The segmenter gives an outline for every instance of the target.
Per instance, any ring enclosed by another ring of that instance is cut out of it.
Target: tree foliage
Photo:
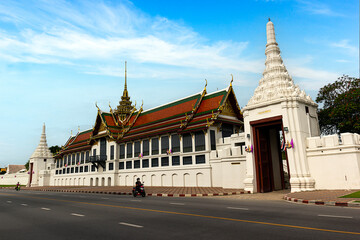
[[[58,151],[62,150],[60,149],[62,148],[57,145],[49,147],[50,150],[53,155],[55,155]]]
[[[344,75],[333,83],[328,84],[321,88],[316,99],[316,103],[323,103],[323,108],[318,110],[318,114],[320,127],[323,134],[332,134],[338,131],[343,132],[347,132],[360,133],[360,79]]]
[[[26,170],[29,170],[29,164],[30,160],[29,159],[25,165]]]

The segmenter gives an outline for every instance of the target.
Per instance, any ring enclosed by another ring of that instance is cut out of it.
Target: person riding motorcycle
[[[140,192],[140,188],[142,184],[139,177],[138,179],[137,177],[136,185],[135,183],[136,189],[139,193]]]

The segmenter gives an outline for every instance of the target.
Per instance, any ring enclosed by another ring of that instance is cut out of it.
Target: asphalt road
[[[305,205],[282,201],[245,200],[210,197],[199,197],[183,198],[149,197],[145,198],[119,195],[68,193],[0,190],[0,239],[95,239],[99,240],[108,239],[224,239],[360,239],[360,208],[349,208]]]

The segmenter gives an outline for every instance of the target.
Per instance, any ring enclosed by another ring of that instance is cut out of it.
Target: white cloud
[[[78,11],[68,2],[56,2],[53,4],[43,4],[38,7],[47,12],[47,15],[39,14],[45,25],[40,29],[26,23],[31,22],[35,23],[40,21],[35,14],[26,12],[19,8],[12,7],[10,11],[1,10],[3,17],[14,17],[14,21],[18,24],[20,34],[14,35],[5,31],[0,37],[0,43],[1,57],[9,61],[18,62],[49,63],[61,63],[87,66],[91,68],[85,71],[99,74],[104,73],[104,68],[97,68],[95,61],[101,61],[110,65],[124,58],[133,60],[142,63],[161,64],[182,67],[189,67],[203,69],[217,68],[260,73],[259,60],[249,60],[240,54],[248,47],[248,42],[221,41],[213,43],[209,43],[190,28],[181,24],[162,17],[152,18],[145,16],[127,5],[121,4],[113,8],[100,4],[92,3],[85,6],[83,11]],[[17,18],[17,13],[23,16]],[[89,62],[94,62],[93,67]]]
[[[301,9],[311,14],[317,15],[334,16],[341,16],[343,17],[344,15],[331,9],[328,5],[318,1],[313,1],[297,0],[297,1],[300,5]]]
[[[356,56],[354,55],[358,56],[359,54],[359,48],[352,45],[351,46],[348,39],[343,39],[343,40],[336,42],[330,43],[331,48],[332,47],[339,48],[345,51],[346,54]]]

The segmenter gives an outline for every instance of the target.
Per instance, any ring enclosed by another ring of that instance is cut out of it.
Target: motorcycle
[[[15,189],[16,191],[20,191],[20,186],[16,186]]]
[[[145,197],[146,195],[144,188],[144,184],[141,184],[138,190],[136,186],[134,187],[133,188],[132,193],[134,197],[139,196],[137,195],[142,195],[140,196]]]

